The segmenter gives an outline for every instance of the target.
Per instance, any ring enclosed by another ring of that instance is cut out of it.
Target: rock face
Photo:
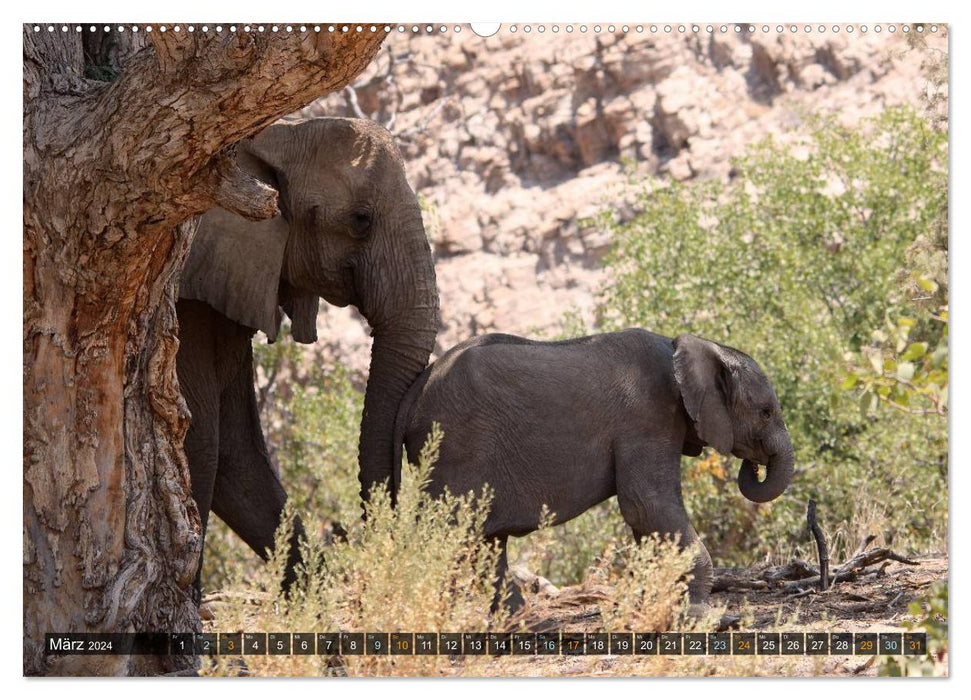
[[[468,30],[429,35],[395,34],[388,38],[382,53],[351,91],[327,97],[304,110],[305,115],[365,116],[388,125],[401,146],[412,183],[425,204],[426,227],[436,255],[442,319],[437,354],[469,336],[494,331],[547,336],[559,333],[565,312],[577,310],[590,321],[597,289],[605,282],[601,263],[611,239],[592,218],[606,210],[622,220],[635,214],[624,190],[631,173],[683,179],[728,177],[732,158],[771,133],[781,138],[810,112],[832,114],[849,125],[894,103],[919,104],[925,83],[920,66],[926,55],[910,46],[904,34],[839,31],[762,31],[718,25],[712,33],[677,32],[580,33],[511,33],[506,26],[495,36],[482,39]],[[322,306],[319,322],[322,350],[349,366],[364,370],[369,339],[363,320],[352,311]],[[935,36],[925,32],[928,45],[946,52],[946,38],[941,30]]]

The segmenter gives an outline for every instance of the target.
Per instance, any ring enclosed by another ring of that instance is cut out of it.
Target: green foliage
[[[843,385],[843,389],[857,389],[860,393],[860,407],[865,412],[872,412],[882,403],[903,411],[920,413],[931,412],[943,415],[947,413],[948,382],[947,306],[943,306],[937,314],[928,317],[942,324],[943,331],[934,347],[926,340],[917,340],[914,332],[919,320],[908,317],[888,318],[884,328],[873,331],[871,344],[855,355],[849,352],[847,359],[851,366]]]
[[[736,177],[730,182],[678,183],[646,182],[638,196],[639,216],[620,225],[606,212],[599,221],[614,233],[615,246],[607,261],[614,278],[602,296],[604,331],[637,325],[670,336],[688,332],[739,348],[758,360],[776,387],[797,453],[797,478],[792,488],[776,502],[759,506],[741,500],[726,462],[718,457],[686,464],[684,499],[715,560],[784,554],[806,547],[804,508],[809,496],[818,499],[823,522],[840,533],[836,555],[866,533],[856,529],[878,527],[914,547],[937,546],[946,523],[947,424],[940,416],[897,412],[864,416],[859,409],[859,388],[895,383],[938,407],[946,400],[946,324],[940,320],[941,303],[946,304],[946,282],[947,136],[909,108],[893,108],[852,130],[826,119],[812,119],[805,137],[784,144],[769,138],[735,164]],[[871,377],[859,373],[857,359],[875,351],[873,343],[897,353]],[[858,507],[861,492],[869,497],[866,515]],[[873,334],[890,320],[895,328]],[[937,294],[935,307],[925,298]]]
[[[882,657],[879,675],[896,677],[911,676],[943,676],[948,674],[948,582],[940,582],[933,587],[925,598],[908,604],[908,612],[913,619],[905,622],[903,626],[906,630],[927,633],[927,655]]]
[[[941,210],[930,235],[920,235],[907,251],[907,266],[898,276],[910,302],[895,315],[888,314],[885,326],[871,332],[871,341],[856,354],[849,353],[847,357],[849,368],[842,387],[859,391],[861,407],[867,413],[884,404],[906,412],[946,414],[947,410],[948,386],[948,332],[947,255],[948,245],[946,212]]]
[[[312,384],[295,386],[290,404],[290,421],[279,452],[280,470],[294,486],[287,489],[300,510],[314,513],[315,519],[330,519],[344,524],[360,518],[360,506],[357,456],[361,415],[363,408],[363,394],[354,387],[346,370],[338,367]]]
[[[313,520],[320,522],[333,521],[344,524],[360,518],[360,504],[357,459],[364,394],[355,383],[355,377],[341,365],[327,366],[316,358],[305,358],[301,349],[284,330],[281,340],[271,345],[254,341],[260,395],[265,398],[260,412],[268,443],[277,447],[273,455],[298,510],[314,514]]]
[[[946,138],[930,129],[917,114],[894,108],[860,130],[849,131],[831,122],[817,122],[808,143],[796,148],[767,140],[735,165],[739,176],[729,185],[713,182],[693,185],[649,183],[637,200],[644,211],[628,224],[612,226],[617,243],[607,262],[616,272],[614,283],[604,294],[607,329],[638,324],[669,335],[690,332],[751,351],[786,399],[787,418],[799,445],[813,453],[838,446],[845,426],[838,413],[843,350],[858,350],[901,296],[892,283],[908,247],[946,205],[946,170],[935,171],[935,164],[946,163]]]

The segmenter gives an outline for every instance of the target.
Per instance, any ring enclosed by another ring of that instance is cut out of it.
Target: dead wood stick
[[[886,606],[888,610],[891,609],[904,594],[904,591],[899,591],[896,595]]]
[[[854,556],[861,554],[866,551],[869,546],[873,543],[877,536],[874,534],[869,534],[858,549]]]
[[[716,569],[714,572],[712,592],[720,592],[730,590],[766,590],[770,587],[767,581],[761,579],[757,574],[744,570],[732,569]]]
[[[771,567],[761,572],[759,577],[770,582],[794,580],[818,575],[818,570],[807,562],[799,559],[795,559],[784,565]]]
[[[854,571],[868,567],[886,560],[890,560],[918,567],[920,562],[908,559],[894,552],[888,548],[878,547],[861,553],[856,555],[837,569],[837,574],[843,572]]]
[[[712,592],[718,592],[730,590],[768,590],[774,583],[791,580],[801,580],[807,577],[814,577],[818,575],[816,568],[798,558],[786,564],[755,570],[732,568],[715,568],[714,573]]]
[[[826,590],[829,584],[829,556],[828,549],[823,532],[818,524],[816,514],[816,500],[810,499],[808,504],[807,513],[808,526],[811,534],[815,540],[818,554],[819,564],[819,587],[820,591]]]

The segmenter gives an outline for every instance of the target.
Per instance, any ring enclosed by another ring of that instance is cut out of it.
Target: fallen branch
[[[831,583],[844,582],[855,580],[864,573],[866,568],[885,561],[894,561],[913,566],[920,566],[919,562],[908,559],[894,552],[888,548],[875,548],[858,554],[836,569],[832,577]],[[785,585],[785,590],[793,591],[813,585],[815,577],[790,582]]]
[[[782,583],[782,589],[788,593],[798,593],[808,589],[817,590],[821,576],[819,569],[798,558],[786,564],[768,567],[756,570],[719,568],[714,570],[712,592],[722,592],[732,590],[768,590]],[[913,566],[920,566],[919,562],[904,557],[887,548],[875,548],[859,553],[836,569],[828,579],[828,588],[838,582],[852,581],[865,574],[877,575],[881,571],[867,572],[866,568],[885,562],[894,561]]]
[[[757,578],[753,578],[750,573],[741,574],[733,573],[732,570],[725,571],[716,569],[714,576],[712,588],[712,592],[722,592],[730,590],[768,590],[770,586],[769,582]]]
[[[902,556],[894,552],[888,548],[875,548],[859,554],[855,556],[850,560],[839,567],[835,575],[839,575],[846,572],[862,570],[862,569],[887,560],[898,562],[913,566],[920,566],[919,562]]]
[[[874,534],[869,534],[858,549],[854,556],[857,556],[861,554],[866,551],[869,547],[875,540],[877,536]]]
[[[731,590],[767,590],[778,582],[792,580],[802,580],[807,577],[818,575],[817,569],[806,562],[798,559],[786,564],[754,571],[747,569],[715,569],[712,591],[717,592]]]
[[[773,582],[803,578],[809,576],[814,576],[818,574],[817,569],[805,561],[799,559],[795,559],[787,564],[768,568],[763,572],[762,579]]]

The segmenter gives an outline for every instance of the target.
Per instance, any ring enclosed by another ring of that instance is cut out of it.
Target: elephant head
[[[689,335],[680,335],[674,341],[674,372],[684,406],[700,439],[724,455],[732,454],[743,459],[738,476],[738,488],[747,499],[759,503],[773,500],[782,494],[792,480],[794,467],[794,453],[778,399],[768,379],[752,358],[737,350]],[[766,465],[766,478],[759,482],[756,464]]]
[[[264,331],[272,342],[278,335],[283,313],[291,318],[293,339],[303,343],[315,342],[318,296],[337,306],[355,305],[369,322],[374,339],[362,421],[359,456],[362,496],[366,501],[371,486],[392,476],[394,418],[401,397],[427,364],[438,326],[438,297],[431,251],[424,229],[418,199],[406,180],[402,159],[390,133],[374,123],[355,119],[324,118],[277,123],[237,146],[237,160],[243,169],[278,190],[281,216],[255,223],[217,207],[202,216],[182,277],[180,297],[203,301],[239,324]]]

